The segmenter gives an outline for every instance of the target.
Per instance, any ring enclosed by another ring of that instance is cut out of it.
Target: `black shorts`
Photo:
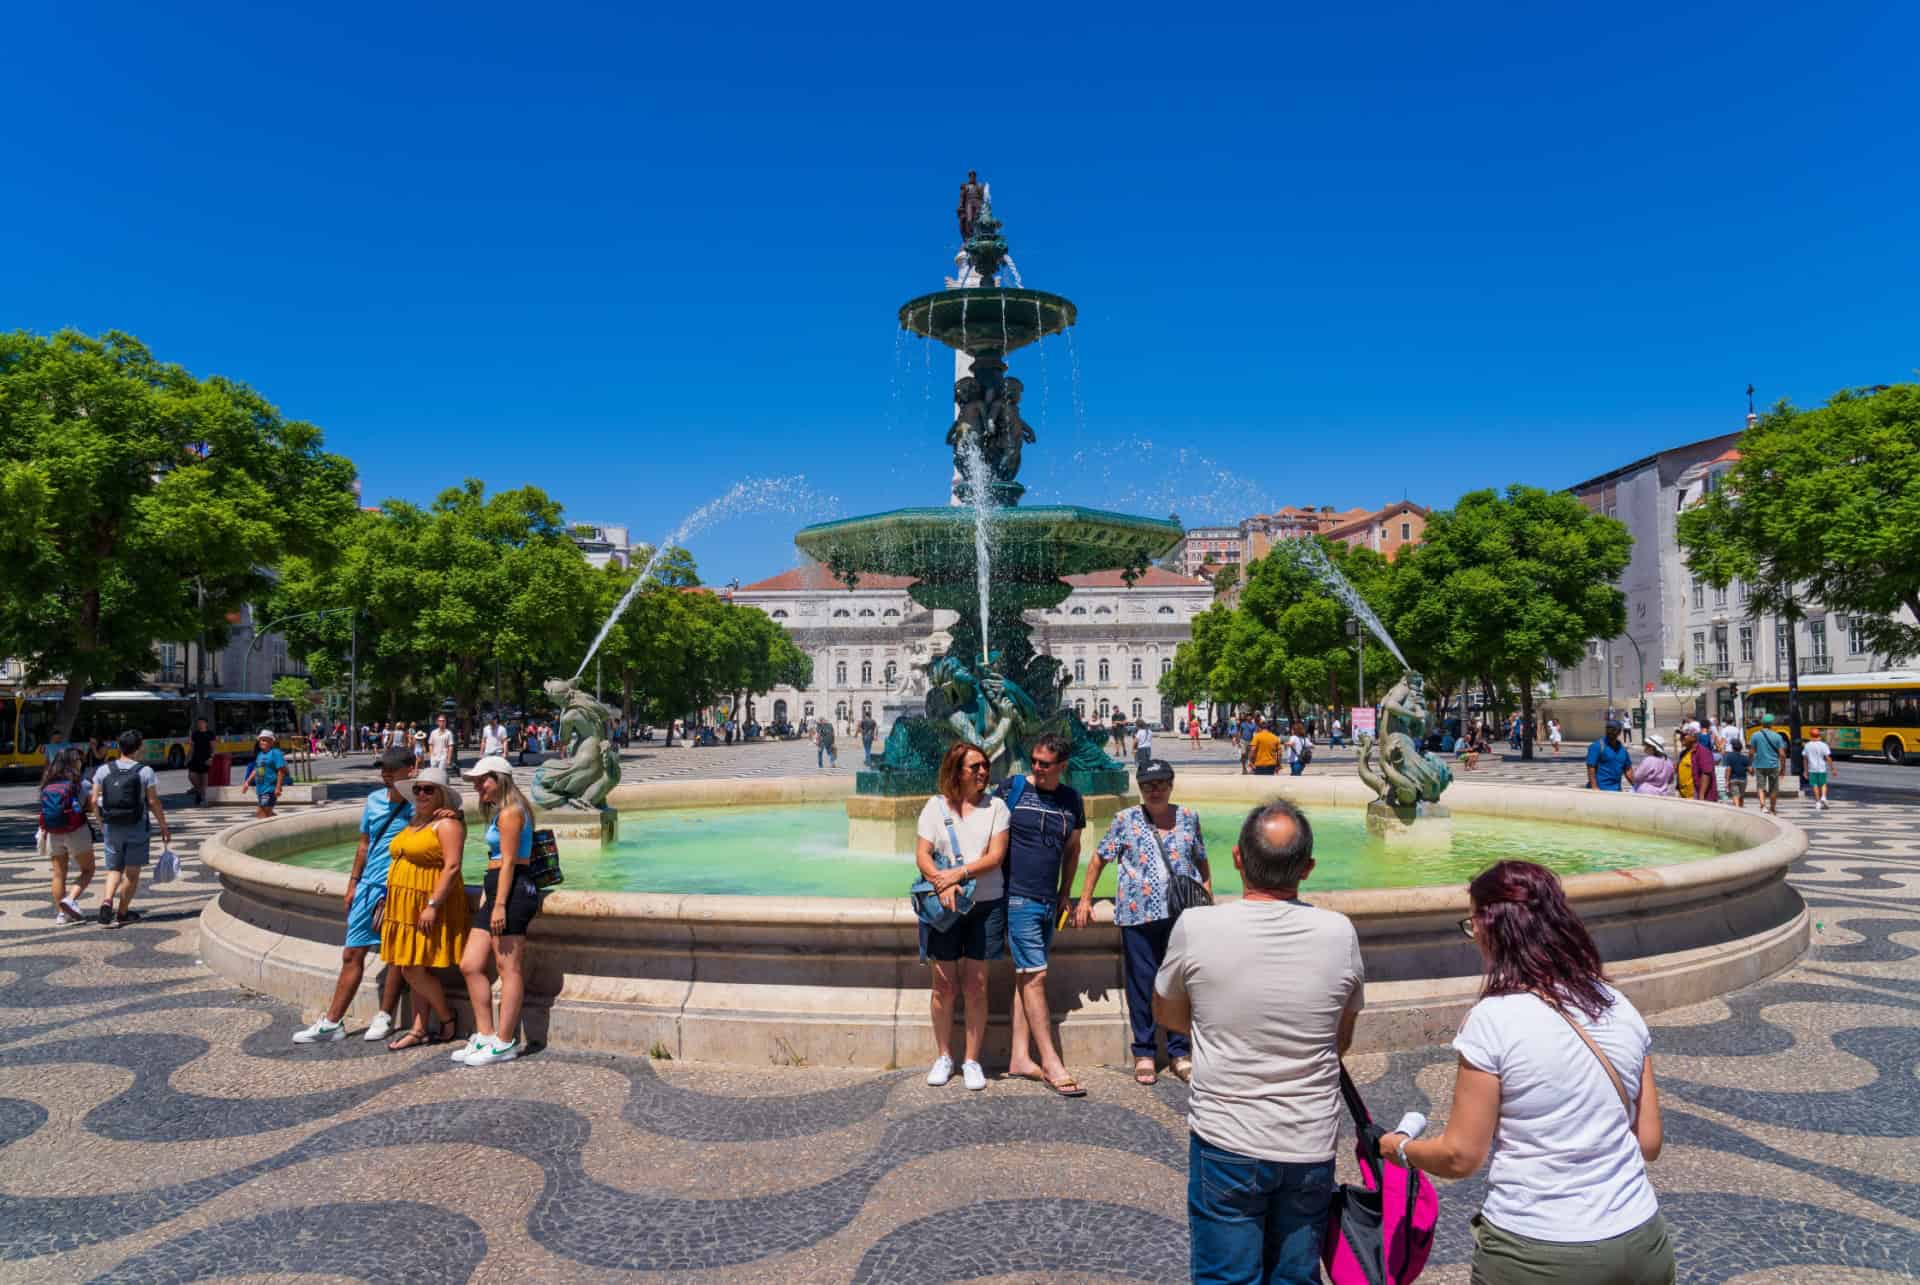
[[[918,924],[921,961],[952,962],[963,958],[982,961],[998,960],[1006,951],[1006,900],[1005,896],[992,902],[976,902],[972,909],[945,931],[935,931],[923,921]]]
[[[509,882],[506,898],[505,926],[497,936],[523,936],[540,909],[541,894],[523,866],[517,866],[513,877]],[[491,933],[500,869],[487,870],[483,879],[483,899],[472,925],[475,930]]]
[[[186,769],[191,773],[197,773],[202,774],[208,772],[210,767],[210,760],[190,759],[186,765]]]

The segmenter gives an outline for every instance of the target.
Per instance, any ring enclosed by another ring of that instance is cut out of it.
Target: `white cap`
[[[257,735],[256,740],[262,739],[277,740],[277,735],[272,729],[262,729]]]
[[[481,758],[469,768],[462,771],[461,775],[470,780],[494,773],[512,775],[512,766],[505,757],[498,755],[489,755]]]

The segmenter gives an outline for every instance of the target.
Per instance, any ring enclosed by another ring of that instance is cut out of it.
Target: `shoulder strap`
[[[951,808],[943,797],[941,803],[946,831],[949,843],[951,865],[962,866],[967,859],[962,852],[956,829],[956,823]]]
[[[1597,1059],[1620,1099],[1630,1131],[1634,1130],[1636,1123],[1635,1113],[1624,1084],[1613,1064],[1588,1033],[1561,1005],[1536,991],[1536,997],[1561,1016]]]
[[[380,827],[372,836],[369,841],[369,851],[376,847],[391,828],[401,809],[399,805],[390,808]]]
[[[1014,774],[1007,779],[1008,790],[1007,805],[1010,813],[1017,808],[1027,786],[1027,778],[1022,774]]]

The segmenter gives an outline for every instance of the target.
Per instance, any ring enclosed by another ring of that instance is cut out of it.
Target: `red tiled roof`
[[[767,579],[741,586],[739,592],[778,591],[847,591],[847,587],[835,579],[824,565],[810,562]],[[915,578],[880,574],[862,574],[858,579],[857,590],[898,590],[906,588],[917,582]]]
[[[1200,579],[1168,571],[1158,567],[1149,567],[1134,580],[1134,587],[1180,587],[1191,588],[1203,585]],[[1062,577],[1074,589],[1122,588],[1127,586],[1119,569]]]

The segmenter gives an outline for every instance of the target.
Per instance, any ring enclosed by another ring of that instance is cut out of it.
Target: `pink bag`
[[[1437,1192],[1423,1173],[1383,1160],[1378,1142],[1386,1131],[1375,1126],[1343,1063],[1340,1069],[1340,1088],[1358,1133],[1356,1151],[1365,1187],[1343,1184],[1335,1190],[1329,1209],[1321,1257],[1329,1280],[1335,1285],[1406,1285],[1422,1272],[1432,1250],[1438,1210]]]

